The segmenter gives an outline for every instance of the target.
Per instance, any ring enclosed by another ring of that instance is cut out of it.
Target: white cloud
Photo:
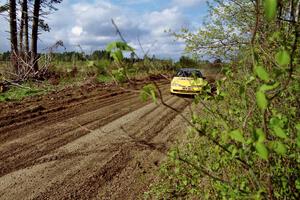
[[[61,4],[57,6],[59,10],[48,16],[47,21],[51,28],[51,32],[41,34],[40,49],[44,49],[53,44],[58,40],[62,40],[67,48],[67,51],[76,50],[79,43],[87,53],[97,49],[105,48],[106,44],[119,38],[111,22],[111,18],[115,21],[124,36],[129,43],[136,48],[139,54],[143,55],[137,38],[139,38],[143,46],[146,51],[151,50],[150,54],[156,54],[157,57],[179,57],[184,48],[183,44],[179,42],[173,42],[174,38],[168,35],[165,31],[171,29],[175,31],[190,24],[178,7],[172,7],[151,12],[146,12],[141,14],[123,6],[123,7],[110,3],[112,1],[97,1],[89,2],[81,0],[74,4],[71,0],[64,0]],[[4,39],[1,27],[0,39],[1,45],[0,50],[3,50],[2,43]],[[0,25],[3,27],[4,20],[0,19]]]
[[[124,3],[124,4],[129,5],[134,5],[148,3],[154,0],[137,0],[139,1],[135,0],[126,0]]]
[[[78,37],[79,36],[81,35],[83,31],[82,27],[78,26],[74,26],[71,31],[72,33],[73,34]]]
[[[206,0],[173,0],[172,3],[173,5],[181,7],[190,7],[199,5],[205,3]]]
[[[177,29],[184,25],[187,25],[188,23],[185,19],[181,12],[180,12],[176,6],[172,8],[165,9],[161,11],[155,11],[144,15],[144,23],[143,21],[144,26],[147,26],[153,30],[154,27],[156,29],[153,31],[158,31],[163,33],[163,30],[173,29]]]

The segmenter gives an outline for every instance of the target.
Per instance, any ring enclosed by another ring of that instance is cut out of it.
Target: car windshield
[[[203,78],[203,77],[200,71],[198,70],[179,70],[176,75],[176,77],[192,77]]]

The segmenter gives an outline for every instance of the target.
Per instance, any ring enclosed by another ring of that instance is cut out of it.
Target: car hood
[[[175,77],[172,79],[172,83],[176,83],[181,85],[184,86],[203,86],[207,84],[207,81],[206,81],[201,78],[193,79],[195,78],[189,77]]]

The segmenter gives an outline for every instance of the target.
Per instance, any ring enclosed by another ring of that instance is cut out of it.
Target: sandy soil
[[[161,105],[157,105],[151,102],[141,102],[138,92],[120,90],[120,88],[92,86],[86,86],[75,90],[69,89],[43,97],[35,97],[19,103],[0,104],[0,199],[135,199],[140,199],[151,183],[156,179],[155,174],[167,151],[178,140],[184,138],[186,126],[180,116],[173,111]],[[192,100],[169,95],[168,90],[169,85],[165,83],[159,83],[165,95],[166,102],[186,114]]]

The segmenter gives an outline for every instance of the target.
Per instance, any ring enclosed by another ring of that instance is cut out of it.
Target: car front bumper
[[[202,88],[198,87],[191,87],[193,88],[185,87],[171,87],[170,90],[171,93],[174,94],[181,94],[194,95],[200,93],[202,90]]]

